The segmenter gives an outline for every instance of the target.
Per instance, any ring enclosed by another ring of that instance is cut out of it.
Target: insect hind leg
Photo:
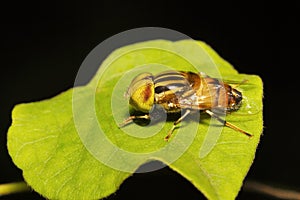
[[[247,132],[232,124],[221,118],[216,114],[209,110],[206,110],[204,111],[212,117],[216,119],[220,122],[226,126],[242,133],[248,136],[248,137],[252,137],[253,135]]]

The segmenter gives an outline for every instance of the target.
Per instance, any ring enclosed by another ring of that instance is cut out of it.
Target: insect
[[[184,110],[183,115],[175,121],[172,127],[165,138],[166,142],[171,136],[176,127],[185,117],[194,112],[204,112],[216,119],[225,126],[229,127],[250,137],[253,135],[230,123],[223,119],[219,115],[215,110],[220,110],[226,113],[238,110],[240,108],[243,98],[242,93],[228,84],[223,82],[218,79],[210,77],[201,72],[199,73],[180,71],[165,71],[155,76],[150,73],[144,73],[140,74],[133,79],[126,94],[129,98],[129,103],[136,111],[140,111],[144,113],[143,115],[133,115],[126,119],[124,121],[121,126],[127,125],[137,119],[145,119],[150,120],[151,116],[149,113],[155,104],[161,105],[167,113],[178,113]]]

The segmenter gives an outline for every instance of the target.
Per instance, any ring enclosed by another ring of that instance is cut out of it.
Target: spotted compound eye
[[[134,78],[131,83],[128,89],[127,93],[130,99],[129,100],[130,105],[133,106],[136,110],[148,113],[151,110],[154,103],[154,88],[153,75],[150,73],[142,73]]]

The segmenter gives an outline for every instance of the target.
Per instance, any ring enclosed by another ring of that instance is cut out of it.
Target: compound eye
[[[154,103],[154,86],[153,77],[151,73],[143,73],[135,77],[131,83],[127,93],[128,94],[130,98],[129,103],[137,110],[144,112],[148,112],[151,110]]]
[[[150,73],[144,72],[146,73],[142,73],[138,75],[132,80],[131,85],[132,85],[138,82],[145,80],[149,80],[153,81],[153,75]]]

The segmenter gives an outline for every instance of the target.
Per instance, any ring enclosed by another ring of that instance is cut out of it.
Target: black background
[[[162,27],[173,29],[183,33],[195,39],[202,40],[209,44],[223,57],[235,66],[239,72],[260,75],[264,82],[264,134],[259,145],[255,161],[246,179],[299,189],[300,165],[299,147],[300,133],[298,129],[299,98],[298,57],[298,47],[296,39],[300,36],[295,29],[300,24],[295,15],[300,6],[286,2],[282,4],[249,1],[233,2],[202,2],[196,3],[184,1],[137,2],[131,3],[124,1],[100,2],[96,3],[88,2],[58,2],[50,1],[41,3],[16,2],[1,5],[1,36],[0,101],[1,137],[0,156],[1,162],[0,183],[22,180],[21,171],[16,168],[9,157],[6,148],[6,133],[11,121],[11,111],[14,105],[23,102],[30,102],[51,97],[72,87],[77,71],[86,55],[98,44],[109,37],[120,32],[133,28],[149,26]],[[173,199],[198,199],[202,195],[190,183],[167,167],[159,171],[145,174],[136,174],[124,182],[119,190],[107,199],[136,199],[140,198]],[[1,199],[42,199],[38,194],[33,193],[8,196]],[[243,191],[239,194],[238,199],[267,198]]]

